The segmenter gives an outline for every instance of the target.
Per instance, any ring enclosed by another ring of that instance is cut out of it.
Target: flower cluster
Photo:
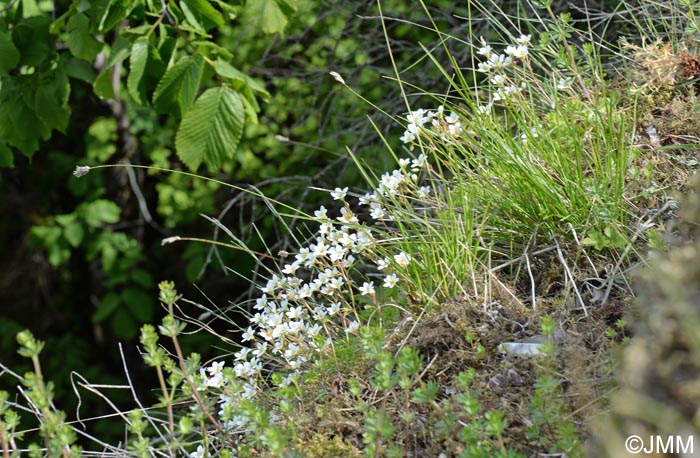
[[[521,35],[514,44],[506,47],[502,54],[496,53],[491,46],[482,39],[482,47],[476,52],[487,60],[478,64],[477,71],[488,74],[490,83],[497,87],[490,102],[480,108],[480,112],[485,113],[489,113],[493,102],[505,100],[520,92],[525,87],[525,83],[516,84],[507,74],[507,69],[513,65],[517,60],[524,61],[528,58],[531,39],[531,35]]]
[[[440,136],[442,140],[447,140],[451,137],[455,137],[462,132],[461,122],[457,114],[453,112],[446,116],[444,112],[444,106],[440,105],[436,111],[428,111],[422,108],[409,113],[406,118],[408,122],[407,128],[400,139],[403,143],[408,144],[413,143],[417,139],[421,132],[428,127]]]
[[[329,348],[334,339],[357,332],[361,324],[357,311],[359,304],[379,306],[377,292],[379,285],[385,289],[400,288],[403,275],[412,263],[417,262],[411,254],[402,251],[390,256],[378,256],[376,249],[384,242],[395,237],[394,233],[382,229],[397,216],[397,201],[409,199],[426,200],[431,194],[431,187],[420,185],[421,176],[431,170],[426,156],[422,154],[416,157],[400,159],[397,169],[382,175],[376,189],[358,197],[358,206],[369,206],[369,219],[353,212],[348,199],[348,188],[337,188],[329,192],[331,198],[343,204],[336,216],[329,215],[329,210],[323,206],[313,213],[319,228],[313,237],[293,255],[284,252],[283,259],[289,261],[280,266],[279,272],[271,274],[265,285],[260,287],[261,294],[252,307],[249,326],[242,334],[243,347],[235,353],[232,367],[225,367],[225,361],[219,361],[201,369],[199,389],[216,391],[220,405],[219,415],[230,430],[245,428],[250,419],[238,408],[244,400],[252,399],[261,391],[262,371],[266,362],[273,361],[283,368],[280,386],[289,385],[298,377],[305,365]],[[442,106],[435,115],[423,110],[412,119],[418,124],[425,117],[459,127],[459,119],[453,114],[444,118]],[[380,281],[356,278],[355,267],[360,263],[375,270]]]

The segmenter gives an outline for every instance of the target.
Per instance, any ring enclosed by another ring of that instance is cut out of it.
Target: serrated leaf
[[[171,113],[181,116],[187,111],[194,101],[200,82],[203,70],[203,65],[204,61],[201,55],[197,54],[192,58],[187,56],[180,59],[177,63],[167,70],[156,87],[153,98],[154,107],[161,113]]]
[[[142,105],[145,103],[145,90],[141,84],[145,74],[149,53],[149,43],[148,38],[144,36],[137,39],[134,43],[131,49],[130,62],[130,69],[127,81],[127,87],[130,95],[136,102]]]
[[[146,293],[143,289],[134,287],[127,287],[122,292],[121,297],[127,308],[131,311],[132,315],[142,322],[147,322],[152,320],[154,312],[154,301],[150,294]]]
[[[244,110],[240,95],[226,86],[211,88],[204,92],[185,115],[178,130],[176,138],[176,151],[181,160],[192,170],[196,170],[203,161],[210,170],[217,170],[222,164],[224,159],[231,158],[237,147],[242,134],[244,118]]]
[[[6,32],[0,32],[0,73],[6,73],[11,69],[18,65],[20,58],[20,54],[12,41],[10,34]]]
[[[207,0],[183,0],[179,3],[188,22],[194,27],[203,33],[204,33],[213,28],[224,24],[224,19],[220,12],[215,9]]]
[[[121,302],[121,298],[117,293],[113,292],[109,292],[101,300],[92,316],[93,323],[98,323],[103,321],[117,309]]]
[[[265,33],[269,34],[278,33],[282,34],[288,22],[288,18],[296,12],[296,0],[253,0],[246,3],[246,12],[251,18]]]
[[[110,0],[101,19],[97,30],[101,33],[107,32],[127,17],[129,13],[137,3],[130,0]]]
[[[94,38],[90,31],[89,21],[88,17],[83,14],[76,14],[69,19],[66,28],[68,35],[66,44],[73,55],[81,59],[88,61],[92,61],[102,48],[103,44]]]
[[[102,199],[98,199],[88,204],[84,207],[84,218],[87,224],[93,227],[99,227],[105,224],[112,224],[119,221],[120,209],[114,202]]]

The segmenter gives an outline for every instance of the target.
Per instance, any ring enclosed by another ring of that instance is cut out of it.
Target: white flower
[[[450,135],[455,136],[460,133],[461,133],[463,129],[461,127],[460,123],[459,122],[452,124],[448,125],[448,131]]]
[[[486,45],[480,48],[477,52],[479,54],[484,56],[488,59],[491,54],[492,50],[491,46],[487,44]]]
[[[389,266],[389,264],[390,260],[386,257],[377,261],[377,268],[378,270],[382,270]]]
[[[492,108],[492,104],[491,103],[487,103],[489,104],[479,106],[478,109],[477,108],[479,114],[486,115],[490,114]]]
[[[478,64],[477,71],[481,72],[482,73],[489,73],[491,69],[491,64],[487,62],[481,62],[479,63]]]
[[[528,50],[527,46],[526,46],[521,45],[516,48],[514,53],[511,55],[516,58],[521,59],[525,59],[526,58],[528,54]]]
[[[386,288],[391,288],[395,287],[399,280],[398,276],[395,274],[390,274],[385,277],[383,285]]]
[[[418,189],[417,194],[418,198],[422,199],[426,199],[430,194],[432,189],[428,186],[422,186]]]
[[[402,251],[397,255],[394,256],[394,259],[397,264],[402,267],[407,267],[411,260],[411,256],[406,253]]]
[[[360,292],[362,295],[373,295],[375,292],[373,282],[364,282],[362,286],[358,288]]]
[[[221,374],[225,363],[224,361],[216,362],[217,361],[213,362],[211,366],[207,368],[207,371],[211,377],[216,375]]]
[[[336,187],[335,190],[330,193],[334,200],[340,200],[344,199],[347,193],[348,189],[348,187],[342,188]]]
[[[512,64],[512,58],[501,54],[492,54],[489,58],[489,64],[492,69],[498,70],[502,70]]]
[[[239,351],[234,354],[235,358],[237,361],[241,361],[246,360],[249,353],[250,353],[251,349],[247,347],[242,347],[240,351]]]
[[[518,38],[516,40],[518,44],[524,46],[528,46],[531,42],[531,35],[529,34],[527,35],[522,35]]]
[[[450,124],[456,123],[459,122],[459,118],[457,114],[453,112],[451,112],[449,116],[444,119]]]
[[[370,216],[374,219],[378,220],[384,218],[386,215],[386,210],[379,204],[375,205],[377,206],[373,206],[372,210],[370,212]]]
[[[352,333],[353,333],[359,329],[360,325],[357,321],[351,321],[345,330],[345,332],[349,334]]]
[[[506,80],[506,79],[505,75],[497,74],[490,78],[490,82],[495,85],[501,86],[501,85],[505,84]]]
[[[565,90],[570,88],[571,87],[572,79],[571,77],[567,77],[565,78],[561,78],[558,80],[557,89],[561,90]]]
[[[252,327],[248,327],[246,331],[243,333],[242,337],[242,341],[250,341],[254,339],[255,332],[254,331]]]
[[[339,301],[331,304],[327,311],[329,316],[332,316],[336,314],[340,309],[341,305]]]
[[[399,139],[404,143],[410,143],[414,141],[416,137],[414,133],[409,131],[410,130],[406,130],[403,136]]]
[[[207,456],[203,445],[199,445],[196,451],[195,451],[189,454],[190,458],[204,458]]]
[[[410,165],[410,159],[408,158],[401,158],[403,159],[399,159],[399,167],[402,169],[404,169]]]
[[[412,168],[414,171],[420,169],[424,168],[427,164],[427,158],[424,154],[420,154],[417,158],[412,160]]]
[[[327,209],[324,207],[326,206],[321,206],[318,210],[314,212],[314,216],[319,219],[327,219]]]
[[[349,224],[354,223],[358,223],[358,218],[348,209],[344,207],[340,209],[341,213],[341,216],[337,218],[337,220],[343,223]]]

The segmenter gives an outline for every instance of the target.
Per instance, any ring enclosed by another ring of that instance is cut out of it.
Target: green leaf
[[[23,18],[29,18],[34,16],[38,16],[42,14],[37,4],[36,0],[22,0]]]
[[[50,45],[49,28],[52,20],[47,16],[38,16],[32,17],[21,23],[16,25],[12,33],[13,42],[20,54],[20,64],[35,67],[42,63],[48,56],[51,50]]]
[[[133,281],[142,287],[146,289],[154,287],[154,280],[152,276],[148,271],[141,269],[136,269],[131,273],[130,277]]]
[[[94,84],[96,77],[96,73],[89,63],[85,61],[72,58],[64,59],[62,60],[63,66],[67,76],[83,81],[89,84]],[[65,53],[62,57],[67,55]]]
[[[68,100],[70,91],[70,85],[67,77],[60,64],[54,72],[42,77],[40,84],[34,95],[34,111],[42,122],[49,128],[65,132],[70,116],[70,108],[68,104]]]
[[[131,0],[110,0],[102,16],[97,30],[101,33],[107,32],[127,17],[130,12],[138,3]]]
[[[119,221],[120,209],[114,202],[102,199],[98,199],[88,204],[83,208],[84,214],[84,218],[87,224],[93,227],[99,227],[105,224],[112,224]]]
[[[130,69],[127,81],[127,87],[130,95],[136,102],[142,105],[145,103],[145,89],[142,83],[145,74],[149,53],[149,42],[147,37],[144,36],[137,39],[132,46],[130,60]]]
[[[111,99],[115,97],[114,89],[110,72],[107,68],[100,72],[93,84],[93,90],[97,96],[103,99]]]
[[[181,160],[192,170],[196,170],[203,161],[210,170],[217,170],[222,164],[224,159],[231,159],[241,138],[244,119],[244,110],[239,94],[225,86],[211,88],[204,92],[185,115],[178,130],[176,138],[176,151]]]
[[[12,150],[6,145],[4,141],[0,140],[0,167],[10,168],[14,167],[14,158]]]
[[[92,323],[98,323],[103,321],[116,310],[121,302],[121,298],[117,293],[113,292],[109,292],[103,297],[92,316]]]
[[[6,32],[0,32],[0,73],[6,73],[11,69],[18,65],[20,58],[19,52],[12,41],[10,34]]]
[[[143,289],[134,287],[127,287],[121,292],[122,299],[128,309],[131,311],[132,315],[142,322],[147,322],[152,320],[154,313],[154,301],[151,295],[144,291]]]
[[[70,18],[65,29],[68,33],[66,44],[73,55],[81,59],[88,61],[92,61],[102,48],[103,44],[94,38],[90,31],[89,21],[88,17],[83,14],[76,14]]]
[[[129,312],[123,308],[119,308],[115,313],[111,321],[113,331],[118,338],[126,340],[131,340],[136,337],[138,330],[138,325]]]
[[[246,3],[246,12],[258,27],[268,34],[278,33],[282,34],[288,22],[288,17],[292,16],[296,11],[296,0],[252,0]]]
[[[187,20],[190,24],[201,32],[204,33],[213,28],[224,24],[224,19],[220,12],[215,9],[207,0],[181,0],[180,6]]]
[[[194,58],[187,56],[182,58],[174,65],[166,71],[158,84],[154,93],[153,100],[154,107],[160,112],[165,114],[172,113],[181,116],[187,111],[194,101],[200,82],[203,70],[204,59],[200,54],[196,54]]]
[[[28,106],[22,94],[23,90],[22,84],[18,84],[14,78],[3,82],[0,92],[0,137],[9,145],[17,148],[26,156],[31,158],[39,146],[38,141],[43,134],[47,134],[42,123],[37,117],[33,107]]]
[[[84,235],[84,230],[82,225],[78,222],[74,222],[65,226],[63,230],[63,234],[65,238],[71,246],[75,247],[79,246],[83,239]]]

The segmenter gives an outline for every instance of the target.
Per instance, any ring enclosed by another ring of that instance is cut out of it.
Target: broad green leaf
[[[103,43],[100,42],[93,37],[90,31],[89,21],[88,17],[83,14],[76,14],[70,18],[67,24],[66,30],[68,34],[66,44],[73,55],[81,59],[88,61],[93,60],[103,47]]]
[[[213,28],[224,24],[224,19],[220,12],[215,9],[207,0],[181,0],[180,6],[188,22],[203,33]]]
[[[103,99],[111,99],[115,97],[115,95],[111,75],[109,69],[105,68],[96,78],[93,84],[93,90],[97,96]]]
[[[83,206],[84,218],[87,224],[93,227],[99,227],[105,224],[112,224],[119,221],[120,209],[114,202],[102,199],[99,199]]]
[[[62,58],[63,65],[66,75],[72,78],[81,80],[89,84],[93,84],[96,78],[96,73],[90,64],[85,61],[70,57],[69,59]],[[62,57],[68,55],[63,53]]]
[[[70,85],[67,77],[60,64],[54,72],[41,79],[39,87],[36,90],[34,97],[34,110],[39,118],[48,128],[58,130],[64,132],[67,127],[70,116],[70,108],[68,104],[68,99],[70,91]]]
[[[16,147],[26,156],[31,158],[39,146],[38,141],[45,132],[43,124],[38,118],[32,107],[28,106],[22,94],[23,90],[22,86],[12,79],[3,82],[0,92],[0,139],[4,140],[8,145]]]
[[[121,302],[121,299],[118,293],[113,292],[109,292],[101,300],[92,316],[93,323],[98,323],[103,321],[109,316],[117,309]]]
[[[6,32],[0,32],[0,73],[6,73],[11,69],[18,65],[20,58],[19,52],[12,41],[10,34]]]
[[[49,31],[51,20],[48,16],[34,16],[19,24],[17,24],[12,33],[13,42],[20,54],[20,64],[35,67],[42,63],[48,56],[52,48],[49,45],[50,40]]]
[[[22,0],[23,18],[27,18],[42,15],[41,11],[38,6],[36,0]]]
[[[102,70],[93,83],[93,89],[96,95],[102,99],[109,99],[115,97],[110,71],[115,64],[129,57],[131,50],[131,43],[123,37],[119,37],[114,43],[110,51],[110,56],[106,67]]]
[[[144,36],[137,39],[132,46],[130,60],[130,69],[127,81],[127,87],[130,95],[136,102],[142,105],[145,103],[145,89],[142,83],[145,74],[149,53],[149,43],[148,38]]]
[[[63,264],[70,259],[71,251],[64,243],[60,243],[47,246],[48,254],[48,261],[52,266],[57,267]]]
[[[0,167],[10,168],[14,167],[14,158],[12,150],[3,142],[5,141],[0,140]]]
[[[109,0],[107,7],[99,22],[98,30],[101,34],[107,32],[127,17],[130,12],[138,3],[131,0]]]
[[[142,322],[147,322],[152,320],[154,313],[154,300],[150,294],[146,293],[143,289],[135,287],[126,287],[121,294],[122,299],[126,306],[137,319]]]
[[[155,285],[153,277],[148,271],[141,269],[136,269],[131,273],[130,277],[133,281],[145,289],[151,288]]]
[[[242,133],[244,118],[244,110],[239,94],[225,86],[208,89],[203,93],[185,115],[178,130],[176,138],[176,151],[181,160],[192,170],[196,170],[203,161],[210,170],[217,170],[222,164],[224,159],[230,159],[238,146]]]
[[[82,241],[84,237],[84,230],[82,225],[78,222],[74,222],[66,225],[63,229],[63,234],[65,238],[71,246],[75,247],[79,246]]]
[[[288,18],[296,12],[296,0],[252,0],[246,3],[246,12],[253,22],[268,34],[278,33],[282,34],[288,22]]]
[[[187,111],[193,102],[200,84],[203,68],[204,61],[202,55],[196,54],[194,58],[187,56],[181,58],[178,62],[165,72],[154,92],[153,101],[154,106],[159,112],[167,114],[174,114],[181,116]]]

